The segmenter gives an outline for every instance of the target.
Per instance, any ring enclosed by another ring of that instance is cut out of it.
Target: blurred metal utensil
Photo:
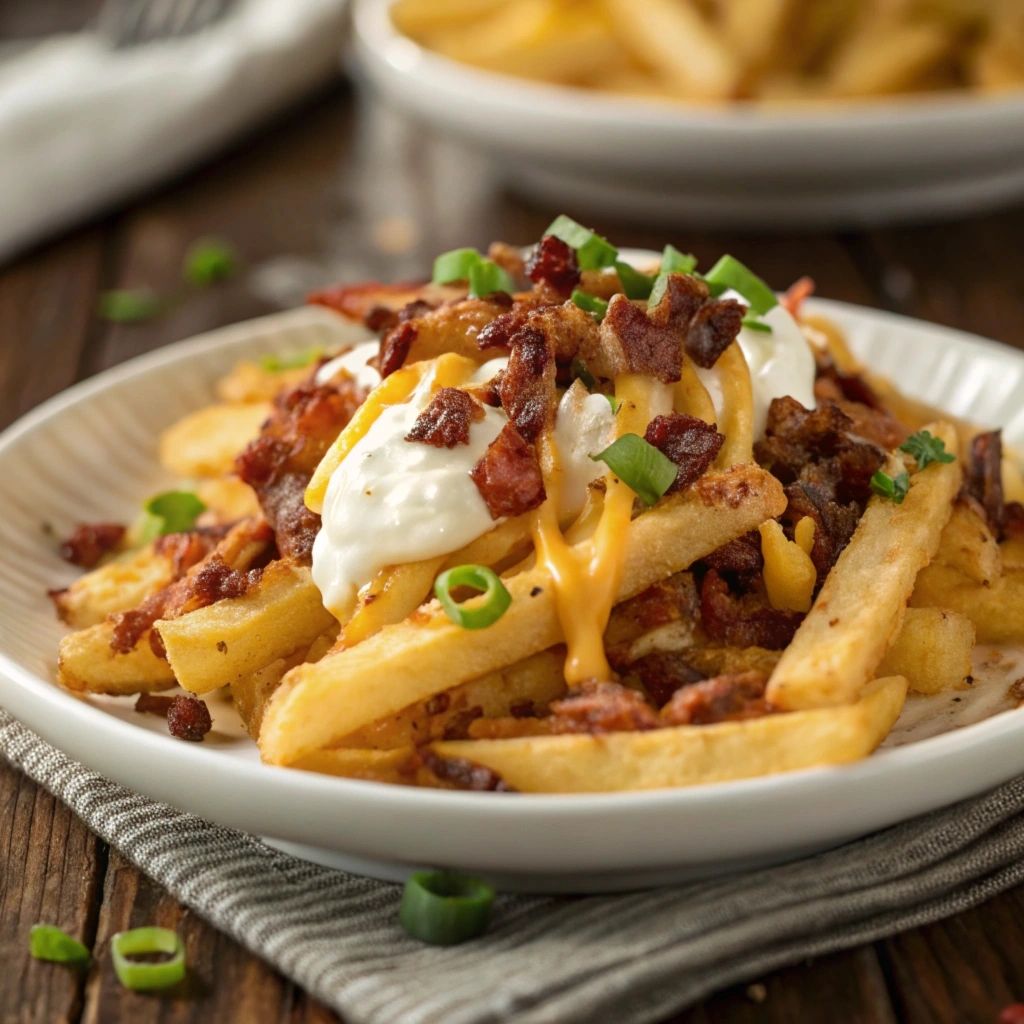
[[[105,0],[97,22],[97,30],[115,48],[126,48],[157,40],[190,35],[210,26],[223,17],[234,4],[234,0]]]

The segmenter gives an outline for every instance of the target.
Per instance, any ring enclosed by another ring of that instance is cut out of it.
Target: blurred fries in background
[[[642,0],[398,0],[391,11],[396,27],[422,45],[455,60],[500,73],[542,81],[667,100],[706,101],[749,99],[792,103],[960,89],[991,91],[1024,86],[1024,2],[1009,0]]]

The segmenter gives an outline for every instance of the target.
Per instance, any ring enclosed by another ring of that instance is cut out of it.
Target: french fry
[[[355,647],[310,666],[303,665],[291,671],[271,701],[261,731],[261,750],[266,761],[279,764],[292,763],[306,754],[329,745],[359,727],[448,688],[520,660],[563,641],[552,582],[546,571],[535,568],[506,580],[513,602],[503,617],[487,629],[467,631],[452,624],[434,601],[419,611],[415,620],[387,627]],[[624,601],[784,510],[785,500],[780,483],[752,463],[702,477],[691,488],[659,503],[629,524],[625,540],[626,560],[616,599]],[[387,677],[386,688],[373,682]]]
[[[219,400],[226,403],[266,403],[272,401],[283,389],[294,387],[310,375],[310,366],[275,371],[267,370],[257,363],[246,360],[238,362],[229,374],[217,382],[215,391]]]
[[[942,534],[936,560],[959,571],[975,582],[988,585],[1003,573],[1003,562],[1001,550],[986,521],[967,502],[957,502],[954,506],[952,515]]]
[[[256,671],[312,642],[332,625],[333,618],[323,606],[309,569],[278,560],[267,567],[258,586],[242,597],[222,600],[174,619],[157,621],[154,626],[163,641],[171,668],[181,687],[195,694],[203,694]]]
[[[377,632],[386,625],[400,622],[413,613],[429,596],[435,578],[445,560],[445,555],[436,558],[388,567],[380,571],[360,599],[355,612],[342,630],[341,639],[344,647],[351,647]]]
[[[901,505],[873,496],[851,540],[827,578],[812,607],[773,672],[765,695],[777,707],[796,710],[854,702],[875,672],[900,627],[917,574],[935,555],[963,475],[959,463],[933,464],[913,476],[909,492]],[[956,430],[948,423],[933,424],[932,433],[944,440],[947,452],[957,453]]]
[[[128,653],[117,653],[110,645],[114,627],[112,622],[102,622],[62,638],[59,651],[58,678],[61,684],[70,690],[115,695],[126,695],[166,689],[175,686],[175,678],[169,664],[155,655],[148,642],[148,634]]]
[[[907,611],[900,631],[878,669],[880,675],[905,675],[911,689],[917,692],[930,694],[960,686],[971,673],[971,657],[975,644],[976,632],[974,624],[965,615],[946,609],[929,608],[923,609],[912,608]]]
[[[405,770],[414,752],[411,748],[401,748],[389,750],[336,748],[310,753],[294,764],[293,768],[346,778],[395,784],[415,784],[415,774]]]
[[[162,464],[169,472],[181,477],[219,477],[233,472],[235,458],[249,442],[257,437],[262,424],[270,414],[272,407],[266,403],[220,404],[208,406],[182,419],[161,434],[159,444],[159,457]]]
[[[913,608],[935,607],[953,610],[969,618],[976,625],[978,642],[990,644],[1024,644],[1024,569],[1005,569],[1003,574],[986,585],[975,582],[954,568],[938,563],[934,563],[921,570],[910,603]]]
[[[529,736],[510,739],[442,742],[431,745],[438,757],[465,759],[493,770],[510,786],[522,792],[605,792],[663,788],[733,780],[855,761],[870,754],[889,732],[901,710],[907,692],[907,680],[897,677],[870,682],[857,702],[843,706],[777,714],[749,720],[600,735]]]
[[[1024,569],[1024,536],[1009,537],[999,545],[1000,549],[1003,570],[1019,570]]]
[[[103,622],[109,615],[135,608],[147,598],[172,582],[175,578],[173,553],[157,552],[155,544],[151,543],[137,551],[127,553],[77,579],[67,588],[52,595],[60,618],[75,629],[81,629]]]

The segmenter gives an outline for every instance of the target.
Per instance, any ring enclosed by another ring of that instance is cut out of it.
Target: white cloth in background
[[[325,81],[338,70],[344,25],[344,0],[244,0],[222,20],[196,35],[115,50],[91,33],[54,37],[0,64],[0,260],[23,247],[182,170]]]

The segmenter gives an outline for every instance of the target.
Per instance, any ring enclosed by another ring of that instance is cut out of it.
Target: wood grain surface
[[[346,86],[337,86],[183,179],[0,267],[0,426],[77,380],[162,344],[298,301],[307,289],[331,279],[422,275],[437,250],[502,238],[519,244],[534,240],[556,211],[537,209],[503,192],[487,165],[452,144],[429,139],[383,112],[370,113]],[[203,923],[87,831],[63,806],[14,770],[0,764],[0,1024],[201,1024],[327,1024],[338,1019],[242,949]],[[1018,889],[945,922],[787,970],[719,995],[673,1019],[676,1024],[895,1024],[993,1024],[1001,1006],[1024,997],[1024,892]],[[810,272],[824,296],[877,306],[984,334],[1024,348],[1024,263],[1020,255],[1024,208],[942,226],[840,235],[745,236],[671,231],[671,240],[708,262],[727,250],[757,269],[776,288]],[[110,936],[123,928],[157,923],[178,929],[187,947],[190,977],[176,992],[160,997],[126,992],[115,979],[108,954]],[[182,288],[181,260],[191,241],[212,233],[230,241],[244,258],[244,270],[230,283],[197,292]],[[145,286],[181,295],[172,313],[137,326],[105,324],[95,316],[97,297],[106,288]],[[60,925],[94,949],[93,966],[86,973],[30,960],[28,929],[39,921]],[[40,32],[45,21],[31,3],[0,5],[0,36]],[[620,244],[661,247],[665,234],[605,221],[593,224]]]

